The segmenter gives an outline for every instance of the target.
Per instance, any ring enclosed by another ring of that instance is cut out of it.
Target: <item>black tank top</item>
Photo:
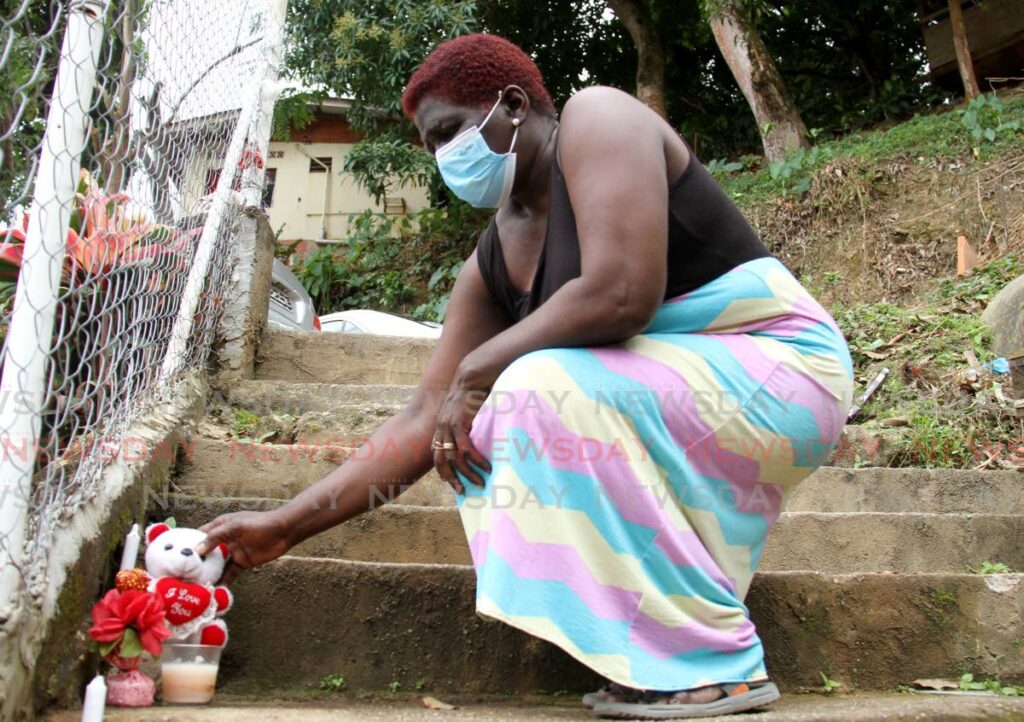
[[[691,151],[690,161],[680,177],[666,189],[669,195],[669,235],[667,249],[667,279],[663,299],[672,298],[706,284],[744,262],[771,255],[737,208]],[[524,293],[510,283],[494,216],[477,243],[477,259],[483,279],[495,301],[507,311],[512,321],[520,320],[540,306],[564,284],[580,275],[580,252],[575,218],[564,177],[558,165],[557,154],[552,169],[548,222],[543,247],[531,290]]]

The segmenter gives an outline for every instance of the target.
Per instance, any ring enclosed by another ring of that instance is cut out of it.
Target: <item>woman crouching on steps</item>
[[[765,667],[763,647],[743,601],[772,524],[788,491],[823,463],[840,434],[852,394],[852,366],[846,344],[834,321],[768,250],[680,137],[664,120],[628,94],[605,87],[588,88],[570,98],[558,119],[537,67],[519,48],[496,36],[469,35],[441,44],[413,74],[402,101],[451,191],[474,206],[498,209],[457,278],[439,343],[410,404],[373,434],[373,449],[421,438],[424,454],[376,459],[361,453],[276,512],[226,514],[207,525],[208,545],[227,543],[233,560],[227,576],[278,557],[296,543],[365,511],[373,497],[421,477],[433,465],[454,488],[478,578],[477,611],[553,643],[610,681],[606,687],[583,698],[599,717],[642,719],[690,718],[738,712],[771,703],[779,694]]]

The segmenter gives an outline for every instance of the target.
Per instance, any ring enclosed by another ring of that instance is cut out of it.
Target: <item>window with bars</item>
[[[332,157],[317,157],[314,161],[311,157],[309,167],[310,173],[324,173],[332,169]]]

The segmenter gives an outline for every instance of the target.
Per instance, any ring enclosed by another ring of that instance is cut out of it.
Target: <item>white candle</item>
[[[130,531],[126,537],[121,561],[120,570],[132,569],[136,565],[140,541],[139,527],[137,523],[132,526]]]
[[[214,695],[219,664],[205,663],[173,662],[164,662],[161,666],[161,678],[164,702],[178,704],[204,704],[210,702]]]
[[[86,693],[83,707],[82,722],[102,722],[104,714],[107,693],[107,689],[104,678],[98,674],[86,687]]]

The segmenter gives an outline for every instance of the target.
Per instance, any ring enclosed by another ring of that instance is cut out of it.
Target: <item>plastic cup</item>
[[[214,695],[221,651],[221,646],[189,644],[165,644],[161,656],[162,700],[169,704],[205,704],[210,702]]]

